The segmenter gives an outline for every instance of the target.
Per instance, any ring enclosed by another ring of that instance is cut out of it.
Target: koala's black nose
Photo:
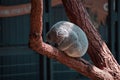
[[[46,43],[51,45],[57,48],[59,46],[57,45],[59,44],[55,43],[46,42]]]
[[[57,49],[58,45],[57,43],[56,43],[54,43],[54,47],[56,47]]]
[[[51,44],[50,43],[46,41],[47,44]]]
[[[58,46],[58,44],[56,43],[51,43],[49,44],[57,48]]]

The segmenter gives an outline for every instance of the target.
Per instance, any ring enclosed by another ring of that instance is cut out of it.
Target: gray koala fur
[[[86,52],[88,48],[88,40],[86,35],[81,28],[74,24],[70,22],[66,21],[62,21],[58,22],[52,26],[52,27],[49,31],[46,36],[47,42],[51,43],[52,44],[56,44],[52,46],[54,46],[68,55],[68,56],[73,57],[82,57]]]

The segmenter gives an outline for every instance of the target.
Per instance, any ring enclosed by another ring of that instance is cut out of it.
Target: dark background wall
[[[21,15],[23,16],[10,17],[4,18],[0,18],[0,80],[40,80],[40,55],[37,54],[28,48],[29,31],[30,23],[30,15]],[[6,5],[8,6],[22,4],[30,2],[29,0],[0,0],[0,5]]]

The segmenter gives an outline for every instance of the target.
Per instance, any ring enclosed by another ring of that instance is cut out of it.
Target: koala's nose
[[[59,44],[55,43],[52,45],[57,48],[59,46],[57,45]]]
[[[47,44],[51,44],[47,41],[46,42]]]
[[[55,43],[51,43],[49,44],[55,47],[57,47],[59,46]]]
[[[58,44],[56,43],[50,42],[46,42],[46,43],[51,45],[57,48],[58,46]]]

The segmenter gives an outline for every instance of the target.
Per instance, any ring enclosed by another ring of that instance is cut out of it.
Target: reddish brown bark
[[[88,52],[92,59],[92,60],[96,66],[92,65],[86,61],[82,59],[77,59],[71,58],[65,55],[61,52],[55,48],[43,42],[42,37],[42,25],[43,7],[43,0],[31,0],[32,5],[31,16],[31,21],[30,38],[30,47],[37,52],[43,55],[45,55],[51,58],[55,59],[71,68],[72,68],[86,76],[94,80],[119,80],[119,79],[118,75],[120,74],[119,71],[119,66],[113,57],[111,53],[104,42],[103,42],[98,33],[93,27],[93,26],[90,22],[82,5],[81,2],[76,2],[81,0],[63,0],[64,5],[66,9],[66,11],[70,20],[80,26],[85,31],[87,35],[89,40],[89,44],[90,44]],[[114,73],[112,72],[115,71]]]
[[[119,75],[120,77],[120,69],[119,65],[114,58],[112,54],[108,48],[105,43],[101,38],[101,37],[97,31],[94,27],[91,21],[90,20],[88,15],[84,8],[84,7],[81,2],[80,0],[62,0],[65,8],[66,10],[66,12],[71,22],[72,22],[78,25],[84,30],[88,37],[89,41],[89,47],[88,52],[92,60],[96,67],[97,66],[99,68],[103,70],[106,70],[111,73],[111,74],[115,77],[113,78],[119,80],[120,79]],[[118,76],[115,76],[116,74]],[[115,75],[113,75],[114,73]]]

